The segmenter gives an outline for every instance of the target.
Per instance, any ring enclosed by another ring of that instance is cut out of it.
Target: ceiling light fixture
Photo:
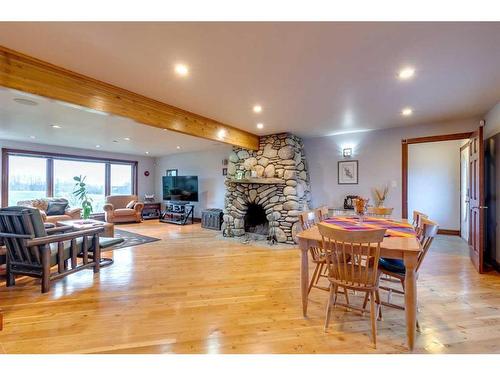
[[[177,75],[178,74],[180,76],[187,76],[189,73],[189,69],[186,65],[182,64],[176,64],[174,69]]]
[[[146,151],[145,154],[148,155],[149,155],[149,151]]]
[[[257,125],[256,125],[258,129],[263,129],[264,125],[263,123],[257,123]]]
[[[128,137],[122,138],[126,141],[128,141],[132,140]]]
[[[398,74],[398,78],[401,80],[407,80],[413,77],[415,73],[415,69],[411,67],[406,67],[402,69],[401,69]]]
[[[61,126],[57,125],[52,125],[51,127],[55,129],[61,129]]]
[[[99,145],[94,146],[97,148],[98,148],[102,147]]]
[[[219,139],[223,139],[226,135],[226,130],[224,129],[220,129],[217,134],[217,135]]]
[[[38,105],[38,103],[32,100],[27,99],[23,98],[14,98],[13,100],[17,103],[25,105],[34,106]]]
[[[177,150],[181,149],[181,146],[177,146],[176,149],[179,149]]]
[[[254,105],[253,110],[253,112],[257,113],[261,113],[262,111],[262,106],[257,104],[258,105]]]
[[[30,136],[31,139],[35,139],[37,137],[33,135]]]
[[[412,115],[413,111],[413,109],[409,107],[404,108],[401,112],[402,115],[404,116],[408,116]]]

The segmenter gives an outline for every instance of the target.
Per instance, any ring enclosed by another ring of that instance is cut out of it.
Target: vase
[[[384,206],[385,200],[379,200],[377,203],[377,207],[383,208]]]

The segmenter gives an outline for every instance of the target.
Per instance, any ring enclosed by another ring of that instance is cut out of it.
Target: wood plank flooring
[[[236,241],[220,239],[214,231],[201,229],[199,224],[182,227],[149,221],[141,224],[120,225],[119,228],[163,239],[137,247],[120,249],[106,255],[115,258],[114,266],[102,269],[99,275],[84,271],[70,276],[53,284],[50,293],[41,295],[39,281],[28,278],[18,279],[16,286],[7,289],[2,281],[0,288],[0,304],[5,316],[4,330],[0,332],[0,352],[11,353],[406,353],[404,312],[387,308],[383,308],[384,320],[378,323],[378,344],[375,350],[370,343],[370,318],[338,308],[334,312],[329,332],[323,333],[326,293],[319,290],[310,292],[309,319],[302,318],[299,283],[299,252],[296,248],[274,249],[241,244]],[[415,353],[500,353],[500,276],[494,273],[479,276],[468,259],[466,244],[459,237],[439,236],[433,245],[421,271],[418,284],[421,331],[417,336]]]

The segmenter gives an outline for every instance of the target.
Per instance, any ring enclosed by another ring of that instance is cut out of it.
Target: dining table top
[[[381,244],[381,250],[390,250],[408,252],[421,252],[421,247],[415,235],[411,235],[409,236],[385,236]],[[316,225],[297,234],[299,241],[321,242],[322,238]],[[342,216],[336,216],[322,221],[322,223],[333,227],[338,227],[328,222],[332,219],[342,219],[348,217]],[[408,219],[390,219],[390,221],[403,224],[408,224]],[[366,217],[371,223],[371,219],[377,220],[377,218]],[[372,228],[376,228],[376,225],[372,225]],[[382,224],[380,227],[383,228]]]

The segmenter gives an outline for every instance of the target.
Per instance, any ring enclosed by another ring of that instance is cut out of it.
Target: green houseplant
[[[80,176],[82,175],[73,177],[74,181],[76,181],[73,193],[72,193],[81,203],[83,213],[82,214],[83,219],[89,219],[92,212],[93,211],[92,206],[92,198],[88,196],[87,186],[85,182],[86,176]]]

